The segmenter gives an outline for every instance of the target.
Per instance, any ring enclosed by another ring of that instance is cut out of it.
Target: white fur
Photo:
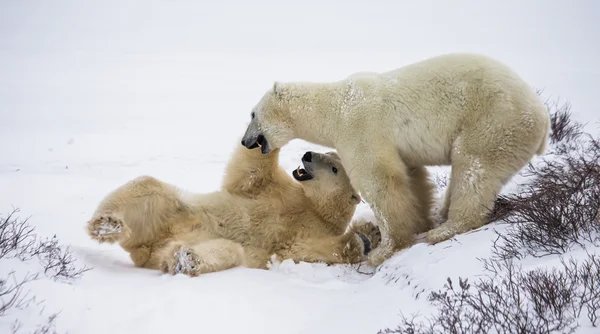
[[[443,241],[455,235],[483,225],[486,220],[485,215],[503,185],[535,155],[545,152],[550,123],[547,110],[533,89],[507,66],[486,56],[470,54],[447,54],[382,73],[357,73],[337,82],[321,83],[275,83],[255,108],[256,116],[252,129],[259,129],[268,142],[269,149],[276,149],[297,138],[337,149],[353,185],[374,208],[383,232],[383,246],[371,253],[371,263],[380,263],[396,250],[411,245],[415,236],[426,224],[417,213],[418,198],[408,185],[410,180],[409,170],[413,167],[432,165],[452,165],[452,175],[442,215],[448,218],[446,223],[428,232],[427,240],[432,243]]]

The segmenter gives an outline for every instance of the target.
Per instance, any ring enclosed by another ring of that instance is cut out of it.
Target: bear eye
[[[335,174],[337,174],[337,170],[338,171],[336,167],[334,165],[332,168],[332,172]]]
[[[255,117],[255,112],[252,112],[251,115],[251,119],[254,119]]]

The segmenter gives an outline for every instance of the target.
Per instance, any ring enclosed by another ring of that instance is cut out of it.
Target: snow
[[[137,176],[150,175],[197,193],[217,190],[230,152],[239,144],[253,107],[274,82],[336,80],[359,71],[384,71],[445,52],[462,51],[487,53],[504,61],[547,96],[571,101],[574,117],[588,123],[587,129],[598,129],[595,90],[600,74],[600,27],[596,18],[600,10],[598,1],[503,1],[403,2],[265,1],[260,2],[224,1],[211,3],[200,1],[27,1],[9,0],[0,2],[0,212],[7,213],[16,205],[41,236],[57,236],[61,243],[70,245],[80,263],[94,268],[72,283],[43,278],[30,284],[31,295],[45,304],[0,318],[0,333],[8,332],[12,323],[18,316],[26,333],[43,317],[60,311],[55,327],[59,333],[154,333],[195,331],[227,333],[370,333],[399,324],[399,312],[429,314],[432,310],[425,298],[429,291],[441,288],[447,277],[477,277],[483,269],[477,258],[489,256],[494,226],[488,226],[434,246],[420,244],[400,252],[376,269],[274,261],[269,271],[239,268],[192,278],[182,275],[173,276],[134,267],[125,252],[116,246],[94,243],[84,229],[98,203],[109,191]],[[282,150],[280,165],[292,172],[305,150],[328,150],[296,139]],[[0,277],[14,269],[18,275],[41,270],[35,261],[1,260]],[[528,267],[558,265],[555,258],[527,262]],[[374,217],[366,202],[360,204],[355,217]],[[514,191],[517,178],[505,191]],[[591,328],[582,327],[580,333],[593,332]],[[446,168],[431,168],[441,174]]]

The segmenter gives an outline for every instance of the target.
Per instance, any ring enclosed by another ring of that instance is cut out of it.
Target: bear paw
[[[364,236],[367,237],[370,243],[370,247],[368,251],[366,251],[365,255],[369,253],[373,249],[377,247],[380,243],[382,238],[381,233],[379,227],[375,225],[369,221],[359,220],[361,221],[354,222],[351,226],[352,231],[356,233],[360,233]]]
[[[371,242],[368,237],[363,234],[359,232],[351,232],[349,235],[349,239],[346,244],[343,250],[343,256],[348,262],[353,263],[357,263],[363,261],[365,257],[372,249]]]
[[[87,227],[88,233],[92,239],[94,239],[101,243],[105,242],[114,243],[129,235],[130,231],[128,227],[124,225],[122,219],[112,215],[104,215],[93,218],[89,221]]]
[[[453,237],[456,233],[452,227],[447,222],[442,225],[427,232],[425,239],[429,244],[436,244],[448,240]]]
[[[420,243],[426,243],[427,241],[427,237],[428,233],[426,232],[421,232],[423,233],[416,234],[415,237],[414,242],[415,244]]]
[[[190,276],[197,276],[200,274],[200,270],[201,258],[190,248],[182,245],[180,246],[176,246],[172,257],[169,258],[163,266],[163,271],[167,272],[173,275],[181,273]]]
[[[394,252],[393,247],[388,243],[383,243],[376,248],[368,254],[367,263],[371,266],[376,267],[380,265],[386,260],[392,256]]]

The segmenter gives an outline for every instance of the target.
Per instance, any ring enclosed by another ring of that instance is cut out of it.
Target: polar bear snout
[[[242,140],[241,143],[244,146],[249,149],[253,149],[259,146],[256,140],[252,144],[251,141]]]
[[[336,165],[333,158],[327,154],[313,152],[311,151],[306,151],[302,158],[302,161],[306,168],[314,169],[318,169],[329,170]]]
[[[249,149],[253,149],[259,147],[261,148],[261,154],[268,154],[271,150],[269,144],[255,117],[254,116],[247,128],[241,142],[242,145]]]
[[[249,149],[253,149],[256,148],[260,146],[259,143],[258,137],[254,138],[248,139],[245,138],[241,140],[241,144],[247,148]]]
[[[307,181],[313,179],[314,175],[313,176],[314,167],[312,161],[312,153],[309,151],[304,154],[301,160],[304,168],[299,167],[295,170],[294,170],[292,174],[294,178],[298,181],[302,182],[303,181]]]
[[[309,164],[312,160],[312,153],[313,152],[309,151],[305,153],[302,158],[302,161],[309,162]]]
[[[304,168],[300,170],[300,167],[295,171],[294,176],[297,180],[302,181],[315,178],[320,175],[324,177],[335,177],[338,172],[336,165],[332,156],[328,154],[316,153],[308,150],[302,157],[301,161]]]
[[[253,149],[259,147],[261,148],[261,152],[264,154],[268,153],[270,151],[268,145],[268,143],[265,137],[261,134],[260,134],[255,137],[253,136],[248,138],[245,135],[241,142],[242,145],[249,149]]]
[[[319,155],[310,151],[306,151],[301,160],[305,170],[310,174],[314,176],[315,170],[320,168],[322,166],[320,166],[323,161],[322,159],[319,159]]]

